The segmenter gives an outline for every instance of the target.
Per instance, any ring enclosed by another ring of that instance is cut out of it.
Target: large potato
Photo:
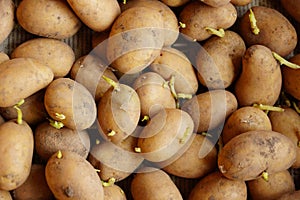
[[[17,58],[6,61],[0,64],[0,81],[1,79],[0,91],[1,95],[0,100],[0,107],[7,107],[12,106],[18,103],[22,99],[24,99],[30,96],[49,85],[49,84],[53,79],[53,73],[51,69],[45,65],[34,59],[28,58]]]
[[[0,23],[0,44],[7,38],[13,29],[14,27],[14,16],[15,6],[12,0],[0,0],[0,14],[1,18]]]
[[[300,70],[298,69],[293,69],[284,65],[282,68],[283,84],[283,86],[286,92],[293,96],[295,98],[299,100],[300,100],[300,86],[299,88],[300,82]],[[295,56],[291,57],[289,61],[295,64],[296,64],[300,65],[300,54],[296,54]]]
[[[83,23],[93,30],[99,32],[103,31],[109,28],[120,13],[120,7],[117,0],[100,0],[96,1],[74,0],[67,0],[67,1],[73,10]]]
[[[55,39],[45,38],[39,38],[35,39],[28,40],[15,48],[11,54],[11,58],[27,57],[36,59],[48,66],[53,72],[55,78],[62,77],[66,76],[69,72],[75,60],[75,55],[73,49],[67,44],[61,41]]]
[[[62,122],[65,126],[71,129],[76,130],[83,130],[88,128],[94,123],[97,114],[97,110],[95,102],[93,97],[90,93],[84,86],[77,82],[71,79],[67,78],[58,78],[53,81],[47,88],[45,93],[44,102],[47,113],[56,121]]]
[[[65,200],[73,199],[74,200],[104,200],[104,194],[102,185],[101,181],[94,168],[86,159],[79,155],[73,152],[65,151],[61,151],[61,153],[56,153],[51,156],[47,163],[45,170],[45,175],[47,183],[50,189],[54,195],[56,199]]]
[[[280,171],[290,168],[296,159],[296,146],[289,138],[278,132],[261,130],[249,131],[241,134],[233,138],[227,143],[224,146],[221,150],[218,156],[218,166],[223,175],[230,179],[249,181],[260,177],[265,173],[271,175]]]
[[[188,200],[197,200],[204,199],[211,200],[209,199],[218,200],[246,200],[247,198],[247,189],[246,185],[244,181],[236,180],[232,180],[228,179],[225,177],[219,172],[214,172],[210,174],[209,174],[198,182],[196,186],[194,187],[189,196]]]
[[[274,105],[278,98],[280,94],[282,83],[282,78],[281,69],[279,64],[273,56],[270,49],[262,45],[253,45],[247,49],[245,54],[242,60],[242,72],[235,84],[235,94],[237,99],[240,106],[250,106],[255,103],[260,104],[270,105]]]
[[[249,46],[253,45],[258,44],[266,46],[275,52],[282,56],[286,56],[292,52],[295,48],[298,40],[297,37],[297,33],[295,29],[285,16],[275,9],[264,6],[255,6],[251,8],[255,16],[257,26],[259,30],[258,34],[253,34],[249,16],[250,12],[249,10],[245,13],[241,19],[239,27],[239,31],[245,42]]]
[[[62,0],[22,0],[17,8],[16,16],[19,23],[25,30],[33,34],[45,37],[60,39],[68,38],[76,34],[81,27],[81,22],[73,12],[66,1]]]

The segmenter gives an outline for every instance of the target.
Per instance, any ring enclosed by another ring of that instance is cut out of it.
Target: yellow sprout
[[[249,18],[252,31],[255,35],[258,35],[260,31],[260,29],[258,28],[256,19],[252,9],[250,7],[250,11]]]

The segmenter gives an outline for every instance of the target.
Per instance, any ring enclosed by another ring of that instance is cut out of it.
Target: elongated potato
[[[14,16],[15,6],[12,0],[1,0],[0,3],[0,14],[1,18],[0,25],[0,44],[6,39],[13,29],[14,25]]]
[[[280,171],[290,168],[296,160],[296,146],[289,138],[278,132],[259,130],[257,131],[250,131],[240,134],[229,141],[221,150],[218,156],[218,167],[224,176],[230,179],[247,181],[255,179],[265,174],[271,175]]]
[[[104,196],[102,184],[100,179],[96,171],[90,163],[85,159],[81,156],[73,152],[67,151],[62,151],[59,153],[55,153],[48,161],[45,170],[45,175],[47,183],[50,189],[53,193],[56,199],[65,200],[73,199],[76,200],[103,200]]]
[[[25,99],[33,94],[49,85],[49,84],[53,79],[53,73],[51,69],[38,61],[30,58],[17,58],[6,61],[0,65],[0,81],[1,79],[0,91],[1,95],[0,100],[0,107],[7,107],[12,106],[18,103],[21,99]]]

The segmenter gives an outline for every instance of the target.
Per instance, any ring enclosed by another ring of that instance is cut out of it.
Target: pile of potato
[[[300,169],[300,61],[298,38],[300,23],[300,0],[265,1],[235,0],[99,0],[95,1],[75,0],[0,0],[0,199],[31,200],[57,199],[62,200],[170,200],[245,200],[249,199],[280,200],[300,199],[300,179],[293,174]]]

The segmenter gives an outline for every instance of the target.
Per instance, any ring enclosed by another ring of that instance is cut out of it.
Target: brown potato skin
[[[19,23],[25,30],[31,33],[39,36],[52,38],[59,39],[63,39],[68,38],[74,35],[81,28],[82,24],[80,21],[70,8],[67,2],[62,0],[22,0],[19,5],[16,12],[16,16]]]
[[[235,84],[234,92],[238,101],[239,106],[250,106],[254,104],[254,103],[268,105],[274,105],[278,98],[280,94],[282,83],[282,78],[281,69],[279,64],[273,56],[270,49],[262,45],[253,45],[247,49],[242,61],[242,72]]]
[[[171,7],[179,7],[185,4],[191,0],[162,0],[162,2]]]
[[[40,200],[50,200],[54,199],[54,197],[52,193],[47,184],[45,177],[45,166],[38,164],[34,164],[31,166],[31,170],[29,176],[23,184],[19,187],[13,191],[13,196],[15,200],[33,200],[31,199]]]
[[[209,140],[207,145],[204,141],[206,137],[201,135],[197,133],[193,139],[192,143],[186,151],[175,161],[168,165],[163,168],[163,170],[170,174],[180,177],[187,178],[199,178],[204,176],[212,172],[216,169],[217,163],[217,151],[213,144]],[[202,149],[203,147],[205,152],[206,156],[200,158],[199,153],[204,150]]]
[[[219,200],[246,200],[247,198],[247,189],[246,185],[244,181],[236,180],[232,180],[228,179],[221,174],[223,173],[217,172],[213,172],[200,180],[192,190],[189,196],[188,200],[210,199]]]
[[[11,120],[4,123],[0,126],[0,150],[1,154],[0,161],[2,163],[0,167],[0,189],[10,191],[8,190],[13,190],[22,185],[26,180],[29,175],[32,161],[33,153],[34,142],[32,130],[28,124],[23,120],[21,124],[17,124],[15,120]]]
[[[210,6],[214,7],[218,7],[223,6],[229,3],[230,2],[232,1],[230,0],[202,0],[202,2]]]
[[[118,185],[114,184],[112,186],[104,187],[103,186],[104,194],[104,199],[107,200],[125,200],[127,199],[126,196],[124,192]]]
[[[181,12],[179,17],[179,21],[185,24],[187,26],[185,28],[181,28],[180,31],[181,33],[186,35],[192,39],[196,39],[198,41],[202,41],[207,39],[213,35],[204,29],[207,27],[218,29],[221,28],[226,29],[232,26],[235,22],[237,18],[237,12],[235,7],[230,3],[216,8],[211,6],[207,5],[200,1],[192,1],[186,5]]]
[[[253,1],[251,0],[232,0],[230,1],[233,5],[238,6],[243,6],[251,3]]]
[[[249,131],[241,134],[231,139],[221,150],[218,155],[218,166],[223,175],[230,179],[249,181],[260,177],[263,172],[265,172],[271,175],[277,172],[290,168],[296,159],[296,146],[289,138],[278,132],[261,130]]]
[[[247,186],[249,191],[249,196],[256,200],[272,200],[277,199],[286,193],[290,193],[295,191],[295,186],[293,178],[289,172],[288,170],[284,170],[269,176],[268,181],[265,180],[261,177],[257,179],[253,180],[247,182]]]
[[[244,40],[247,46],[258,44],[266,46],[275,52],[282,56],[286,56],[292,52],[295,48],[297,43],[297,34],[295,29],[285,16],[278,11],[274,9],[263,6],[253,6],[252,9],[256,19],[258,28],[260,29],[258,36],[252,33],[251,27],[249,19],[249,15],[250,11],[249,10],[245,13],[241,19],[239,27],[240,33]]]
[[[57,158],[57,152],[48,160],[45,170],[45,175],[47,183],[50,189],[54,195],[56,199],[64,200],[68,200],[71,198],[75,200],[104,200],[104,194],[102,184],[100,179],[96,171],[92,165],[85,159],[81,156],[73,152],[67,151],[61,151],[62,155],[62,158]]]
[[[13,29],[14,27],[14,16],[15,6],[12,0],[1,0],[0,3],[0,14],[1,18],[0,25],[0,44],[7,38]]]
[[[66,76],[69,72],[75,60],[75,55],[73,49],[67,44],[63,42],[56,39],[44,38],[37,38],[35,39],[28,40],[15,48],[11,54],[11,58],[25,57],[33,58],[37,60],[51,68],[54,74],[54,78],[62,77]]]
[[[230,114],[236,110],[238,105],[235,96],[231,92],[224,90],[212,90],[207,92],[201,93],[195,96],[191,99],[187,101],[183,104],[181,109],[185,111],[190,114],[193,119],[195,125],[194,128],[194,132],[200,133],[204,131],[210,130],[225,122],[225,120]]]
[[[238,135],[248,131],[261,130],[272,130],[272,126],[269,118],[267,114],[263,111],[257,108],[248,106],[246,106],[238,109],[229,116],[224,125],[222,132],[222,138],[223,144],[226,144],[229,140]]]
[[[203,45],[204,49],[200,49],[197,56],[197,72],[198,78],[201,84],[211,89],[220,89],[227,88],[234,82],[238,75],[239,75],[242,63],[242,58],[246,50],[245,44],[242,38],[236,33],[232,31],[225,31],[225,36],[221,38],[217,36],[214,36],[208,39]]]
[[[44,102],[47,112],[54,120],[62,122],[67,127],[74,130],[83,130],[89,128],[94,122],[96,118],[97,112],[96,105],[94,99],[88,90],[84,86],[77,82],[69,78],[58,78],[53,81],[47,88],[45,93]],[[56,116],[56,113],[65,115],[65,119],[61,119]]]
[[[291,108],[284,108],[284,112],[275,112],[273,111],[269,113],[269,117],[272,124],[272,128],[273,130],[281,133],[291,139],[293,142],[297,147],[297,155],[295,163],[292,166],[292,168],[300,168],[300,148],[298,144],[299,143],[300,133],[300,117],[298,113],[294,110]]]
[[[26,98],[30,96],[49,85],[49,84],[53,79],[53,74],[52,70],[43,64],[36,60],[29,58],[17,58],[6,61],[0,65],[0,78],[1,82],[0,89],[1,94],[0,103],[0,107],[6,107],[13,106],[21,100]]]
[[[183,199],[178,189],[171,179],[168,174],[161,170],[157,169],[152,169],[152,171],[148,172],[140,172],[134,175],[134,177],[131,183],[131,193],[134,199],[137,200],[145,200],[164,199],[181,200]]]
[[[3,200],[13,200],[11,195],[9,191],[1,190],[0,191],[0,199]]]
[[[283,86],[286,92],[293,96],[295,98],[299,100],[300,100],[300,86],[299,88],[300,82],[300,71],[295,69],[290,68],[284,65],[283,64],[282,70],[283,82]],[[300,65],[300,54],[298,54],[289,59],[290,62]]]
[[[286,11],[296,20],[299,22],[300,22],[300,1],[298,0],[281,0],[281,4]]]
[[[88,134],[85,130],[79,131],[74,130],[64,127],[60,129],[53,128],[48,122],[44,122],[40,124],[35,128],[35,149],[38,155],[45,161],[46,161],[55,153],[59,150],[66,150],[74,152],[80,155],[85,158],[87,158],[90,148],[90,139]]]
[[[287,193],[283,195],[279,198],[276,200],[292,200],[299,199],[300,197],[300,190],[295,191],[290,193]]]

